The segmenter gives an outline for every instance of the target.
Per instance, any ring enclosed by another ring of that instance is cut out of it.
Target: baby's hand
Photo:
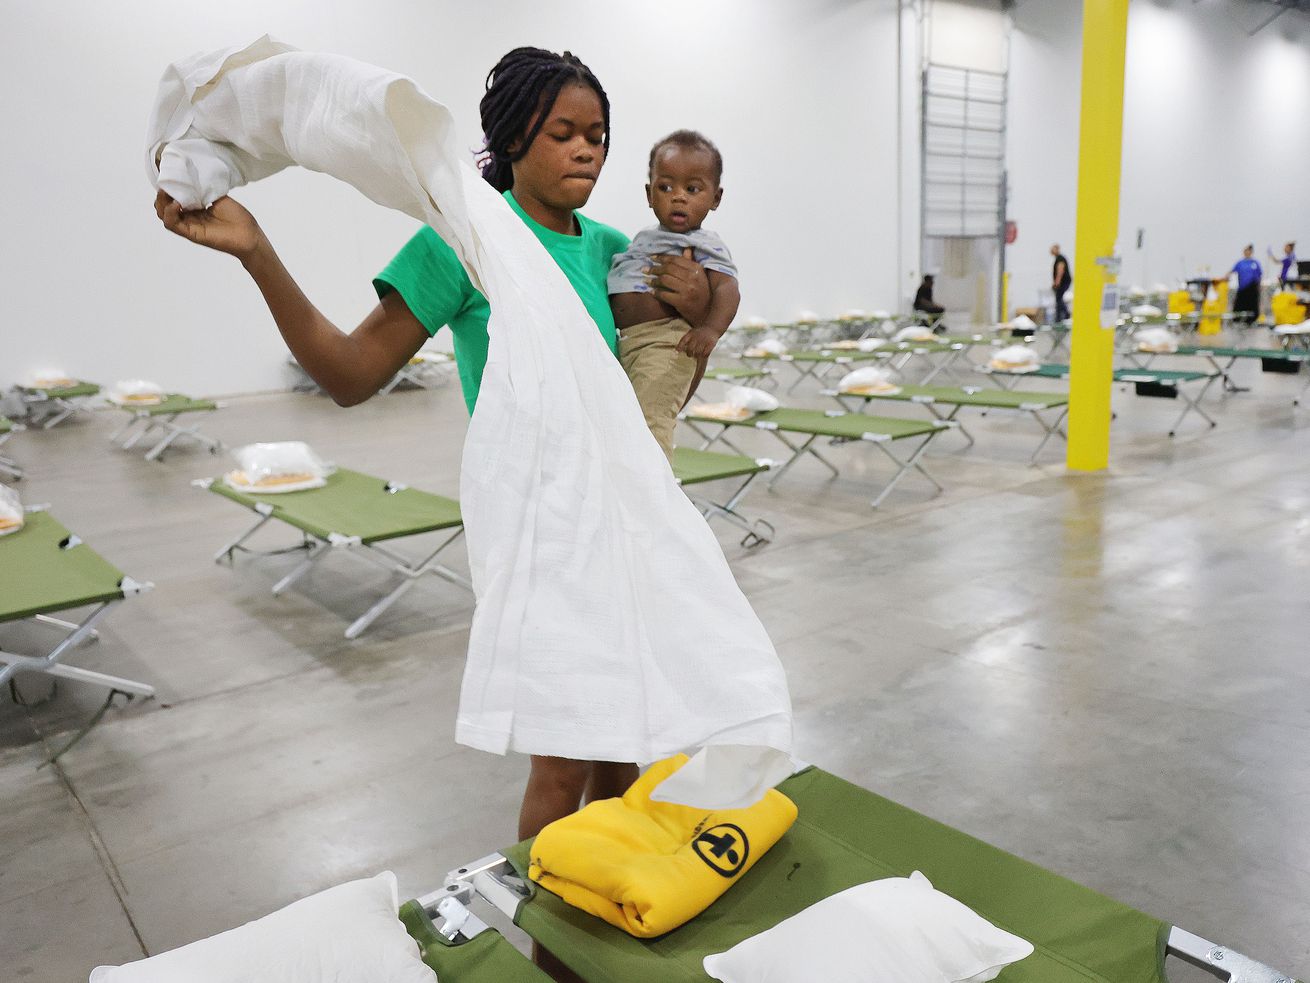
[[[710,328],[701,327],[690,329],[685,333],[676,346],[677,351],[690,357],[702,360],[706,358],[711,354],[719,339],[719,334]]]

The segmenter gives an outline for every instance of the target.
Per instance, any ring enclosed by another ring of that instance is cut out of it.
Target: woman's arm
[[[398,293],[388,294],[350,334],[339,330],[310,302],[281,261],[251,214],[235,201],[225,196],[203,211],[183,212],[179,204],[161,191],[155,201],[156,212],[166,228],[190,241],[237,257],[261,291],[282,336],[298,363],[341,406],[357,405],[376,393],[414,354],[429,335]]]

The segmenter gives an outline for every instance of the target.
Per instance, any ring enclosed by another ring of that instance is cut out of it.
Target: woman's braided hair
[[[601,104],[605,130],[604,147],[608,154],[610,139],[610,115],[608,98],[598,79],[584,63],[567,50],[561,54],[533,47],[519,47],[506,54],[489,72],[480,108],[484,145],[480,160],[483,177],[499,192],[513,187],[512,163],[524,157],[539,132],[562,88],[569,83],[584,84],[596,92]],[[511,152],[509,147],[517,142],[518,148]]]

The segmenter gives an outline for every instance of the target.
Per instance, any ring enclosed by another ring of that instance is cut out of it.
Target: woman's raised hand
[[[179,203],[162,191],[158,191],[155,200],[155,210],[161,222],[168,230],[193,242],[234,256],[244,261],[254,254],[264,236],[252,214],[233,199],[223,196],[207,209],[184,211]]]
[[[655,256],[652,261],[651,276],[655,296],[671,306],[691,325],[698,326],[702,324],[709,310],[711,295],[708,277],[703,267],[693,257],[692,248],[685,248],[682,255],[666,254]]]

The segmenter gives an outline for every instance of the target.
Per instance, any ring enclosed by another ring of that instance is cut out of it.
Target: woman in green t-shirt
[[[352,332],[341,332],[311,303],[283,265],[252,215],[230,197],[220,198],[209,209],[187,212],[161,191],[154,206],[165,227],[191,241],[238,257],[260,290],[279,329],[296,360],[340,406],[358,405],[378,391],[443,323],[452,327],[466,403],[473,408],[486,357],[488,308],[445,243],[429,228],[422,229],[375,280],[379,303]],[[480,108],[485,139],[483,176],[498,189],[561,266],[612,349],[616,334],[605,292],[611,257],[626,247],[628,238],[575,212],[587,202],[604,163],[609,145],[609,102],[595,75],[573,55],[518,47],[493,67]],[[633,763],[589,762],[534,755],[519,821],[520,838],[532,836],[550,822],[576,811],[582,801],[621,795],[638,775]],[[655,292],[694,325],[708,314],[709,290],[704,270],[688,256],[669,256],[653,268]]]

